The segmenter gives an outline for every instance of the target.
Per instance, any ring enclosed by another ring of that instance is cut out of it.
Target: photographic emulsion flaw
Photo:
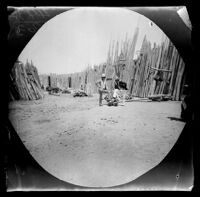
[[[105,189],[120,190],[120,186],[127,190],[147,189],[144,184],[134,186],[134,181],[161,163],[176,144],[188,120],[192,120],[192,113],[189,108],[191,96],[190,88],[187,82],[187,74],[184,60],[174,44],[157,24],[143,15],[126,8],[113,8],[81,7],[60,13],[43,24],[37,31],[19,55],[12,68],[9,75],[11,81],[9,91],[9,119],[18,136],[30,154],[39,165],[51,175],[59,180],[81,187],[93,189]],[[152,188],[170,190],[176,188],[175,184],[171,187],[163,182],[162,188],[152,183]],[[8,190],[16,189],[10,175],[8,179]],[[192,172],[187,181],[188,190],[193,184]],[[126,184],[133,181],[133,185],[126,188]],[[24,31],[22,24],[18,30]],[[27,188],[21,185],[22,190]]]

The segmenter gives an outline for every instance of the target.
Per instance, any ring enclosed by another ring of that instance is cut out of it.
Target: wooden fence
[[[95,86],[95,82],[100,79],[102,73],[106,73],[109,88],[112,89],[114,80],[116,75],[123,81],[127,83],[128,87],[128,91],[131,95],[143,98],[154,95],[166,94],[172,97],[173,100],[180,100],[185,77],[185,65],[177,50],[170,40],[166,36],[160,45],[150,43],[145,36],[140,50],[137,57],[136,55],[135,49],[139,32],[139,28],[136,28],[132,39],[125,38],[125,40],[120,43],[113,40],[110,45],[107,57],[107,61],[103,64],[90,67],[81,72],[63,75],[58,75],[52,74],[51,78],[55,85],[59,85],[64,88],[69,88],[69,78],[71,78],[71,87],[78,90],[82,84],[86,92],[97,93],[97,87]],[[43,84],[47,76],[41,75],[40,78]]]

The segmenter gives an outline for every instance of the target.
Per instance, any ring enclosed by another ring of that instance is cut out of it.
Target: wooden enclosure
[[[182,90],[185,80],[186,73],[185,72],[185,65],[177,50],[171,41],[165,36],[163,37],[162,44],[158,45],[154,43],[152,47],[151,41],[148,41],[146,36],[144,36],[140,51],[135,51],[137,40],[139,33],[139,28],[136,28],[132,39],[128,39],[126,34],[125,39],[121,42],[113,40],[110,43],[106,62],[99,65],[89,66],[82,72],[61,75],[51,74],[52,86],[60,86],[60,88],[66,88],[71,87],[75,89],[79,89],[81,85],[83,86],[85,91],[91,93],[89,94],[97,93],[97,89],[95,82],[100,79],[102,73],[106,74],[109,89],[112,89],[115,76],[117,76],[123,81],[127,83],[128,91],[131,95],[144,98],[150,96],[163,94],[171,96],[172,100],[180,100]],[[41,74],[40,79],[44,85],[46,80],[47,76]]]

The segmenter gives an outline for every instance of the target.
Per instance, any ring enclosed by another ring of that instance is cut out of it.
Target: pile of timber
[[[9,92],[9,96],[10,100],[33,100],[42,99],[44,96],[42,90],[38,73],[37,68],[31,64],[27,62],[25,66],[24,66],[22,62],[18,61],[16,61],[16,62],[10,73],[9,78],[10,76]]]

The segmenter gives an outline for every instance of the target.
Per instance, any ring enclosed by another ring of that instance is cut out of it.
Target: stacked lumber
[[[22,62],[18,61],[17,60],[13,67],[9,76],[11,81],[11,82],[9,85],[10,88],[9,89],[10,100],[34,100],[43,98],[44,95],[43,94],[41,87],[39,76],[37,70],[37,69],[31,62],[31,64],[27,62],[25,66],[24,66]]]

